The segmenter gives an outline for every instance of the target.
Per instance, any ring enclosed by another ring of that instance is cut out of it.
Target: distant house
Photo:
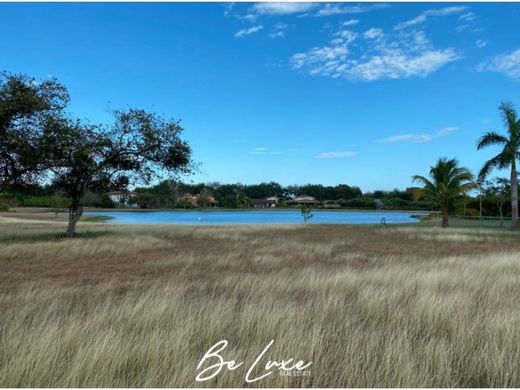
[[[308,195],[299,195],[287,201],[288,206],[289,205],[303,205],[314,206],[319,205],[322,203],[313,197]]]
[[[185,194],[181,196],[178,200],[179,202],[183,202],[188,203],[195,207],[197,206],[198,200],[198,196],[194,195],[190,193],[185,193]]]
[[[128,206],[128,202],[130,198],[134,197],[138,194],[136,192],[122,191],[112,191],[107,194],[109,197],[116,205],[121,206]]]
[[[197,207],[201,206],[206,207],[216,207],[218,203],[213,195],[205,195],[201,197],[201,194],[194,195],[190,193],[186,193],[179,198],[179,202],[183,202],[191,204],[193,207]]]
[[[277,206],[278,202],[278,197],[274,196],[270,196],[272,197],[268,197],[257,199],[253,199],[252,198],[251,203],[253,207],[262,208],[273,208]]]

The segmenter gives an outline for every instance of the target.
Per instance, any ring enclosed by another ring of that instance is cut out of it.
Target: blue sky
[[[0,70],[28,73],[38,78],[55,77],[68,86],[72,97],[71,113],[95,121],[110,122],[109,108],[139,107],[181,119],[196,160],[202,163],[201,172],[191,180],[252,183],[273,180],[285,184],[320,183],[330,185],[341,183],[360,186],[364,191],[410,187],[412,174],[425,174],[438,156],[456,157],[475,172],[497,150],[475,151],[475,142],[483,132],[493,129],[503,130],[497,108],[501,100],[510,100],[520,109],[520,4],[446,3],[137,3],[44,4],[36,3],[1,3],[0,8]]]

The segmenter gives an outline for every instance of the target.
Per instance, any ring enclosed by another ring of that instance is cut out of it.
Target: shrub
[[[8,212],[9,210],[9,209],[8,205],[4,204],[0,204],[0,212]]]
[[[24,207],[40,207],[61,208],[68,208],[70,202],[67,198],[60,196],[29,196],[23,198],[21,204]]]

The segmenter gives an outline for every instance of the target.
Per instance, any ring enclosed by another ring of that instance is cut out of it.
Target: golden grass
[[[78,239],[66,240],[61,237],[62,225],[0,223],[0,386],[47,387],[160,387],[243,386],[246,368],[223,372],[209,382],[195,382],[197,364],[207,349],[223,338],[231,344],[222,354],[228,359],[244,360],[248,366],[271,339],[275,341],[265,360],[295,358],[313,362],[310,376],[286,377],[275,372],[253,386],[385,387],[520,387],[520,244],[519,235],[475,230],[447,230],[407,227],[290,226],[214,227],[148,226],[140,227],[81,224]]]

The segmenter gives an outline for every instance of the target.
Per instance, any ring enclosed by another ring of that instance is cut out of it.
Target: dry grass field
[[[237,227],[125,226],[79,223],[79,237],[70,241],[62,238],[62,223],[0,221],[0,387],[150,387],[246,386],[245,371],[270,340],[275,340],[265,359],[295,358],[313,362],[308,376],[281,376],[277,371],[251,386],[332,387],[520,387],[520,236],[509,232],[405,227],[319,226],[265,226]],[[224,371],[208,382],[195,382],[196,366],[208,348],[225,338],[230,345],[222,354],[226,359],[245,360],[244,366],[232,371]]]

